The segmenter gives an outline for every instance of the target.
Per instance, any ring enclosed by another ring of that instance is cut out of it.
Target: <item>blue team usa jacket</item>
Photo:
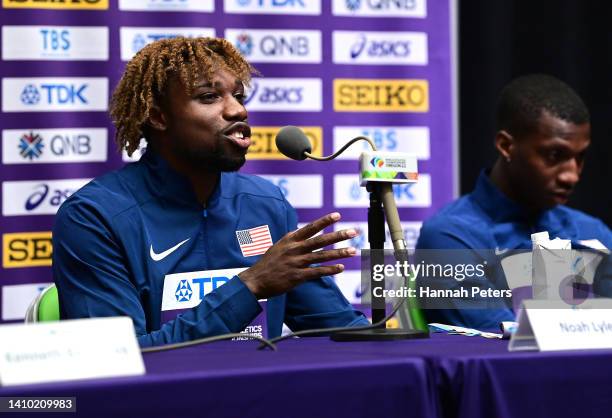
[[[367,319],[353,308],[342,295],[331,278],[327,277],[305,283],[285,294],[268,299],[264,313],[262,305],[235,274],[256,263],[269,245],[297,227],[297,215],[278,188],[261,178],[237,173],[222,173],[217,187],[204,208],[198,201],[189,182],[152,151],[148,151],[140,161],[93,180],[65,201],[58,212],[53,232],[53,275],[59,291],[61,315],[63,319],[127,315],[131,317],[141,346],[179,342],[211,335],[242,331],[261,315],[269,338],[280,335],[284,321],[292,330],[367,324]],[[260,329],[258,324],[249,329]]]

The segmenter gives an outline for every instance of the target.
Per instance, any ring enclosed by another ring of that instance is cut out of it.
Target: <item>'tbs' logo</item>
[[[175,295],[178,302],[183,302],[188,301],[191,299],[193,292],[189,283],[188,280],[181,280],[179,283],[175,292]]]

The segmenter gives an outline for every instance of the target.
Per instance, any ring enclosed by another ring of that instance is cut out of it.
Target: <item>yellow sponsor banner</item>
[[[334,79],[334,110],[340,112],[425,112],[429,111],[428,80],[420,79]]]
[[[2,0],[3,8],[24,8],[47,9],[65,9],[98,10],[107,10],[109,7],[109,0]]]
[[[279,152],[275,143],[275,138],[277,134],[282,127],[259,126],[251,128],[251,140],[252,142],[247,154],[248,159],[252,160],[271,159],[269,160],[289,159]],[[312,154],[316,156],[322,156],[323,144],[322,127],[300,127],[309,139],[313,147]]]
[[[38,266],[51,266],[52,262],[52,235],[50,231],[42,232],[20,232],[3,234],[3,268],[16,268]]]

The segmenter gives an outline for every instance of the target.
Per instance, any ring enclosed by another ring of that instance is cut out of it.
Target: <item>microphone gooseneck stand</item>
[[[382,195],[383,183],[369,182],[366,189],[370,194],[370,205],[368,211],[368,241],[370,245],[370,288],[372,319],[374,324],[383,320],[386,315],[386,302],[384,296],[374,296],[374,288],[384,286],[384,282],[378,282],[374,280],[374,266],[384,264],[385,217],[382,205]],[[356,331],[349,330],[336,333],[330,336],[331,340],[340,342],[359,341],[400,340],[400,339],[429,338],[429,332],[413,328],[410,323],[408,329],[400,329],[386,328],[386,323],[379,328]],[[408,255],[404,245],[403,251],[394,250],[397,261],[403,262]]]

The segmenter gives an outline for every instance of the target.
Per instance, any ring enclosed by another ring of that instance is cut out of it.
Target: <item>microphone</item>
[[[300,128],[293,126],[285,126],[280,130],[275,139],[277,147],[281,153],[292,159],[300,161],[309,158],[321,161],[327,161],[335,158],[355,142],[359,140],[366,140],[374,152],[363,152],[360,159],[361,165],[360,175],[362,187],[369,182],[380,182],[381,198],[394,249],[396,251],[406,251],[406,244],[392,189],[392,184],[415,183],[418,177],[416,157],[398,153],[378,152],[375,145],[370,138],[362,136],[354,138],[335,153],[326,157],[318,157],[311,155],[312,147],[308,138]]]
[[[280,130],[275,139],[276,145],[280,152],[289,158],[300,161],[306,159],[312,151],[312,147],[308,138],[302,130],[294,126],[285,126]]]
[[[333,154],[325,157],[318,157],[311,154],[312,147],[304,132],[294,126],[284,126],[276,136],[276,144],[279,151],[289,158],[300,161],[308,158],[320,161],[328,161],[334,159],[355,142],[359,140],[366,140],[370,145],[372,152],[363,152],[360,157],[360,180],[361,186],[365,186],[370,193],[370,209],[368,213],[368,223],[370,230],[376,223],[376,210],[373,196],[379,195],[378,211],[381,201],[393,245],[396,260],[403,263],[408,261],[407,247],[392,188],[392,184],[416,183],[418,178],[417,161],[416,157],[407,154],[394,152],[379,152],[371,139],[364,136],[355,137]],[[428,331],[415,329],[414,321],[403,312],[399,312],[409,329],[396,332],[386,329],[377,329],[374,333],[370,332],[341,333],[331,338],[339,341],[408,338],[423,338],[428,336]],[[374,306],[374,295],[372,295],[372,304],[373,323],[385,323],[384,297],[382,301],[382,308]],[[384,231],[381,238],[372,238],[378,235],[371,231],[370,242],[375,244],[373,249],[382,249],[384,242]],[[404,303],[405,299],[394,309],[394,313]],[[384,229],[384,223],[375,229]]]

